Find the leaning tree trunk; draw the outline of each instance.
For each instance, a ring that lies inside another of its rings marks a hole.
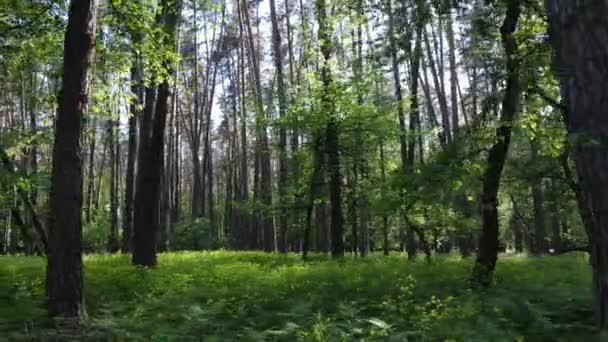
[[[517,54],[518,46],[514,35],[521,12],[520,0],[508,0],[507,5],[507,12],[501,30],[501,37],[506,59],[507,77],[506,87],[502,105],[502,110],[499,125],[496,131],[497,140],[489,151],[488,156],[487,166],[483,179],[482,206],[482,230],[479,242],[477,257],[473,272],[473,280],[484,287],[490,285],[497,260],[499,245],[498,198],[497,200],[502,171],[507,157],[512,129],[512,122],[518,112],[521,92],[520,85],[520,66]]]
[[[574,1],[570,0],[545,0],[549,21],[550,40],[555,50],[554,62],[562,87],[563,100],[567,111],[567,125],[570,136],[577,138],[571,150],[575,161],[581,193],[577,198],[581,207],[590,209],[590,217],[584,220],[590,246],[596,312],[599,325],[603,332],[608,331],[608,227],[608,186],[608,149],[604,146],[608,141],[608,89],[605,85],[608,75],[608,7],[607,1],[589,0]]]
[[[87,109],[88,95],[88,73],[94,53],[96,0],[79,0],[71,2],[64,44],[63,80],[56,121],[53,150],[50,201],[51,214],[50,219],[47,277],[48,308],[50,315],[79,318],[84,315],[82,251],[82,167],[80,139],[83,117]]]

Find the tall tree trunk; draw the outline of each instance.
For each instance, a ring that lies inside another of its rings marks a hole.
[[[388,14],[388,25],[389,47],[392,64],[393,78],[395,90],[395,99],[397,103],[397,115],[399,123],[399,135],[402,177],[403,175],[404,178],[407,173],[409,162],[406,129],[404,103],[401,84],[398,55],[397,54],[397,46],[396,42],[394,16],[392,6],[392,0],[387,0],[386,10]],[[411,243],[407,244],[408,256],[411,259],[415,257],[415,243],[413,243],[413,239],[408,239]],[[414,233],[410,231],[412,237]],[[403,219],[401,222],[404,223]]]
[[[168,109],[168,101],[170,94],[169,80],[165,78],[159,86],[156,98],[155,111],[152,125],[152,134],[142,153],[138,167],[137,186],[135,196],[134,214],[133,247],[132,263],[136,265],[147,266],[153,266],[157,264],[156,249],[156,235],[159,230],[159,204],[161,175],[164,162],[164,141],[166,120]],[[167,34],[165,43],[168,48],[175,49],[177,20],[181,6],[180,1],[162,0],[164,30]],[[164,61],[163,66],[170,76],[174,70],[171,61]]]
[[[493,272],[497,261],[499,244],[498,209],[498,194],[502,172],[507,157],[511,136],[512,122],[519,110],[521,90],[520,85],[520,64],[518,58],[518,45],[514,35],[521,12],[521,5],[520,0],[508,0],[507,5],[507,12],[501,28],[501,37],[506,59],[507,79],[499,126],[496,130],[497,140],[491,148],[488,154],[487,165],[483,179],[482,206],[482,228],[476,261],[473,271],[473,280],[484,287],[491,284]]]
[[[457,90],[458,78],[456,60],[456,51],[454,33],[452,15],[451,11],[447,13],[446,30],[447,38],[448,42],[450,71],[450,90],[452,117],[452,133],[455,139],[458,133],[459,120],[458,105],[458,95]]]
[[[287,250],[287,212],[285,206],[288,176],[288,163],[286,147],[287,143],[287,136],[285,126],[283,122],[286,116],[286,97],[285,86],[283,70],[282,44],[275,3],[275,0],[270,0],[270,11],[272,26],[273,48],[274,61],[277,81],[277,92],[280,124],[279,129],[279,142],[278,146],[279,152],[279,178],[278,183],[280,212],[278,220],[279,224],[278,229],[278,250],[284,254]]]
[[[389,233],[388,216],[384,212],[382,217],[383,227],[383,254],[388,257],[390,248],[389,243]],[[384,141],[380,141],[380,162],[382,185],[382,195],[384,198],[384,193],[386,190],[387,185],[386,182],[386,174],[384,146]]]
[[[562,87],[562,94],[567,112],[567,125],[570,136],[577,138],[572,150],[579,179],[580,192],[577,196],[582,215],[587,216],[584,222],[590,245],[595,307],[599,326],[603,333],[608,333],[608,234],[606,233],[608,224],[608,194],[605,190],[608,186],[608,178],[605,171],[608,167],[608,151],[604,145],[608,139],[608,124],[606,113],[608,94],[604,83],[608,77],[608,23],[605,19],[608,15],[608,4],[604,1],[581,1],[545,0],[549,21],[551,43],[555,49],[554,62]]]
[[[272,217],[266,212],[272,204],[271,170],[270,157],[270,151],[268,141],[266,122],[267,118],[264,109],[261,79],[259,65],[259,50],[256,48],[249,16],[249,11],[246,1],[242,1],[241,9],[248,38],[250,64],[253,78],[256,109],[256,166],[257,166],[255,174],[258,178],[254,186],[254,199],[260,201],[264,206],[266,210],[257,213],[257,225],[261,233],[263,249],[266,251],[270,251],[274,250],[274,230]]]
[[[436,93],[437,93],[439,105],[441,113],[443,131],[441,144],[445,145],[451,141],[450,122],[449,116],[446,96],[441,83],[440,84],[439,72],[433,55],[429,38],[427,33],[425,29],[423,33],[425,45],[428,57],[429,64],[433,78],[433,82]]]
[[[141,112],[139,108],[143,105],[143,94],[141,62],[139,54],[138,56],[134,56],[134,60],[131,69],[131,90],[135,97],[130,104],[129,110],[130,114],[128,121],[128,150],[124,202],[123,218],[122,237],[121,250],[128,253],[131,249],[131,239],[133,227],[133,203],[135,179],[135,163],[137,155],[137,127],[138,117]]]
[[[107,244],[107,248],[110,253],[115,253],[118,249],[118,215],[117,208],[118,210],[117,189],[117,181],[118,177],[116,165],[117,165],[119,156],[116,152],[117,152],[116,140],[114,135],[115,127],[115,123],[113,118],[109,118],[107,124],[107,136],[110,153],[110,209],[110,229]]]
[[[329,186],[331,210],[331,252],[333,257],[342,257],[344,253],[343,230],[344,220],[342,212],[341,178],[339,129],[332,97],[332,79],[331,70],[329,65],[332,51],[331,32],[331,27],[327,20],[326,5],[325,0],[316,0],[317,20],[319,26],[318,35],[322,57],[321,66],[320,77],[323,89],[321,96],[321,111],[327,114],[329,118],[326,126],[325,137],[325,144],[328,157]]]
[[[71,1],[64,45],[63,76],[62,87],[57,115],[53,149],[50,201],[49,251],[47,269],[47,279],[48,309],[51,316],[78,317],[84,316],[82,257],[82,162],[80,154],[80,140],[82,120],[87,108],[88,92],[88,71],[93,59],[95,28],[96,0]]]
[[[404,176],[413,173],[415,161],[416,137],[421,134],[420,125],[420,113],[418,97],[418,93],[420,66],[420,62],[422,51],[421,43],[422,41],[422,31],[424,26],[423,17],[421,14],[422,8],[417,8],[418,15],[416,19],[416,37],[414,51],[411,61],[411,90],[410,101],[411,111],[409,127],[410,128],[407,154],[407,158],[403,167],[403,172]],[[413,230],[416,228],[408,224],[407,241],[406,247],[409,260],[414,260],[416,257],[416,244]],[[418,7],[422,6],[420,3]],[[407,212],[405,214],[407,219]]]
[[[93,118],[91,122],[91,127],[92,131],[90,137],[89,149],[88,154],[88,170],[87,174],[88,176],[86,197],[85,198],[85,222],[91,222],[93,213],[94,194],[95,190],[94,188],[95,178],[94,166],[96,145],[96,133],[97,119]]]

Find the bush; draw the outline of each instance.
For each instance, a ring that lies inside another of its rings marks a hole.
[[[99,215],[93,221],[86,223],[83,227],[83,251],[86,253],[102,253],[107,250],[108,242],[108,238],[110,230],[110,226],[107,215]]]
[[[221,248],[224,244],[219,240],[215,231],[208,220],[204,218],[197,218],[197,219],[180,223],[174,226],[173,231],[171,234],[170,248],[173,250],[215,250]]]

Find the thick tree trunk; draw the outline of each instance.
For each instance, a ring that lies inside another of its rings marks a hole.
[[[47,271],[48,310],[51,316],[59,316],[79,318],[85,314],[83,297],[82,246],[82,165],[80,145],[81,126],[88,102],[88,71],[93,59],[95,28],[96,0],[79,0],[71,2],[64,44],[63,79],[58,108],[53,149],[52,170],[51,174],[49,248]]]
[[[608,4],[604,1],[585,0],[581,1],[561,0],[546,0],[550,30],[550,39],[555,51],[554,62],[562,87],[562,93],[567,112],[567,125],[570,136],[577,137],[571,151],[576,164],[580,189],[577,194],[579,205],[589,240],[593,273],[593,285],[596,304],[595,308],[600,329],[604,332],[608,331],[608,235],[605,230],[608,225],[608,194],[605,190],[608,186],[608,178],[605,170],[608,168],[608,149],[604,146],[608,140],[608,117],[606,113],[608,93],[605,83],[608,78]]]
[[[511,136],[512,122],[519,110],[521,90],[520,85],[520,70],[518,56],[518,45],[514,35],[521,12],[520,0],[508,0],[507,5],[507,12],[501,30],[501,37],[506,59],[507,79],[505,92],[502,105],[502,112],[496,134],[497,140],[488,152],[487,166],[483,179],[482,206],[482,228],[476,261],[473,271],[473,281],[483,286],[487,286],[491,284],[493,273],[497,260],[499,245],[498,208],[498,194],[502,172],[507,157]]]

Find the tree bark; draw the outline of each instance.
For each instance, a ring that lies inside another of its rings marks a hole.
[[[518,45],[514,35],[521,12],[521,0],[508,0],[507,5],[507,12],[501,28],[501,39],[505,53],[507,74],[506,87],[502,105],[502,110],[496,134],[497,140],[491,148],[488,154],[487,165],[483,179],[482,204],[482,229],[478,249],[476,262],[473,271],[473,281],[483,286],[490,286],[493,273],[497,260],[499,246],[498,207],[498,195],[500,180],[507,156],[511,137],[512,122],[519,110],[521,90],[520,85],[520,63],[518,59]]]
[[[131,239],[133,227],[133,203],[135,179],[135,163],[137,156],[137,127],[138,117],[141,111],[140,108],[143,104],[143,97],[142,74],[140,56],[134,56],[134,61],[131,70],[131,90],[135,97],[130,104],[130,114],[128,122],[128,150],[124,202],[122,237],[121,250],[128,253],[131,249]]]
[[[71,1],[64,45],[63,78],[58,107],[53,149],[50,201],[51,213],[49,223],[49,250],[47,272],[48,311],[51,316],[60,316],[80,319],[85,315],[83,296],[82,247],[82,166],[80,140],[82,121],[87,109],[88,95],[88,71],[93,59],[95,28],[96,0]]]
[[[605,190],[608,186],[608,178],[605,171],[608,167],[608,151],[605,146],[608,141],[608,122],[606,114],[608,90],[605,86],[605,81],[608,77],[608,23],[605,19],[608,15],[608,4],[604,1],[580,1],[546,0],[549,23],[549,33],[551,42],[554,48],[554,66],[561,84],[563,100],[566,108],[568,133],[574,142],[572,150],[578,176],[580,191],[577,197],[583,218],[590,246],[596,313],[599,327],[604,333],[608,332],[608,235],[605,230],[608,225],[608,194]]]
[[[159,230],[159,207],[161,176],[164,161],[164,141],[166,120],[168,109],[168,101],[170,94],[169,78],[165,78],[158,87],[153,121],[151,123],[151,136],[143,151],[139,149],[142,154],[138,168],[137,186],[135,195],[134,214],[133,246],[132,264],[146,266],[155,266],[157,262],[156,249],[156,235]],[[164,42],[167,48],[175,49],[177,21],[182,3],[177,1],[162,0],[164,23],[164,29],[167,34],[167,41]],[[168,72],[168,76],[172,74],[173,68],[170,61],[164,61],[163,66]]]
[[[286,97],[283,67],[282,44],[275,4],[275,0],[269,0],[270,4],[270,13],[272,25],[273,49],[274,60],[277,82],[277,95],[278,101],[280,126],[279,127],[279,141],[278,145],[279,153],[279,176],[278,185],[280,213],[278,219],[278,250],[283,253],[287,252],[287,212],[285,206],[288,176],[288,163],[286,147],[287,143],[287,136],[284,121],[286,114]]]

